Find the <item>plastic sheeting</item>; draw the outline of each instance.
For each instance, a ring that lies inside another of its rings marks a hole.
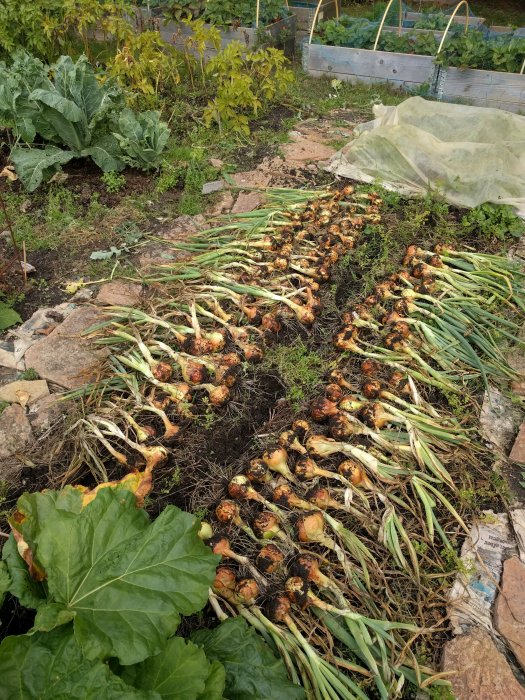
[[[495,109],[434,102],[413,96],[396,107],[380,105],[374,107],[375,120],[359,126],[356,139],[346,146],[333,157],[326,169],[338,175],[366,182],[380,181],[386,188],[405,194],[424,194],[430,191],[441,194],[451,204],[470,208],[486,202],[512,205],[521,217],[525,218],[525,117]]]

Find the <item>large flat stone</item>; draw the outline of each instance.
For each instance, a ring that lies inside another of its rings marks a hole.
[[[51,394],[38,400],[29,407],[28,416],[32,428],[35,433],[41,433],[49,429],[58,422],[63,419],[64,415],[71,409],[72,401],[62,401],[57,394]]]
[[[259,169],[255,170],[235,173],[230,176],[237,186],[241,188],[263,188],[267,187],[271,179],[271,174],[264,172]]]
[[[49,395],[49,389],[46,380],[18,380],[0,387],[0,400],[12,403],[19,403],[22,405],[31,404],[43,397]]]
[[[27,367],[35,369],[41,377],[47,380],[67,389],[74,389],[96,380],[100,369],[103,358],[107,356],[107,349],[94,349],[87,341],[52,334],[31,346],[27,351],[25,357]]]
[[[0,416],[0,460],[8,458],[13,456],[23,451],[29,443],[32,437],[32,432],[30,423],[23,408],[18,404],[12,404],[5,409]],[[12,475],[11,471],[0,461],[0,479],[4,478],[8,478]]]
[[[76,309],[65,318],[65,320],[48,336],[51,338],[59,336],[66,337],[80,337],[83,332],[100,321],[105,318],[101,310],[91,306],[83,306]],[[32,366],[27,364],[26,358],[26,366]]]
[[[293,139],[292,143],[285,144],[280,147],[286,161],[296,164],[302,164],[310,162],[328,161],[336,152],[334,148],[325,144],[321,143],[303,135],[298,132],[294,132],[292,136]]]
[[[258,208],[263,202],[263,198],[261,194],[257,192],[248,192],[250,193],[241,192],[238,197],[231,211],[231,214],[244,213],[252,211]]]
[[[457,700],[525,700],[525,690],[517,681],[504,655],[498,651],[488,632],[480,628],[476,628],[466,634],[460,635],[445,644],[443,659],[443,671],[455,673],[447,678],[451,681],[454,695]]]
[[[97,304],[109,306],[123,306],[132,307],[136,306],[140,303],[142,288],[140,284],[122,282],[120,281],[115,281],[104,284],[100,289],[96,299]]]
[[[518,434],[515,440],[511,451],[509,456],[511,460],[518,463],[525,464],[525,423],[521,424]]]
[[[170,224],[156,233],[156,236],[169,241],[183,241],[187,239],[207,227],[206,219],[201,215],[189,216],[191,215],[181,215],[173,220]]]
[[[496,388],[491,386],[485,394],[480,416],[481,430],[483,437],[489,442],[503,452],[508,453],[512,445],[521,420],[521,413],[511,400]]]
[[[74,310],[50,335],[31,346],[26,352],[25,356],[26,366],[37,371],[40,377],[67,389],[79,388],[85,384],[95,381],[98,375],[102,359],[107,356],[107,349],[94,348],[87,339],[82,338],[82,333],[95,324],[101,321],[105,317],[99,308],[85,306]]]
[[[494,612],[494,623],[497,630],[505,639],[523,669],[525,668],[525,566],[518,557],[513,557],[505,562],[504,566],[500,592],[496,601]]]

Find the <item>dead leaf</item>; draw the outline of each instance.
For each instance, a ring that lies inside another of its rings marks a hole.
[[[19,390],[15,392],[15,393],[19,402],[21,406],[25,408],[31,397],[31,395],[28,391]]]
[[[15,181],[18,180],[18,177],[14,171],[14,166],[10,165],[9,166],[5,166],[0,172],[0,177],[4,177],[11,181]]]

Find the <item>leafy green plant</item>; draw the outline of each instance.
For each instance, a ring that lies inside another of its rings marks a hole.
[[[115,171],[107,171],[101,176],[101,180],[103,183],[107,192],[110,193],[116,193],[123,189],[126,183],[126,179],[124,175],[116,173]]]
[[[481,32],[469,32],[469,33],[456,36],[447,39],[442,50],[436,59],[436,63],[445,67],[453,66],[461,68],[469,68],[518,73],[525,59],[525,39],[503,36],[492,39],[485,39]]]
[[[421,17],[414,22],[414,29],[444,30],[447,26],[450,17],[441,12],[423,12]]]
[[[282,51],[274,48],[261,49],[251,52],[245,52],[240,42],[232,42],[206,65],[206,74],[213,78],[216,88],[216,96],[208,102],[203,114],[205,124],[209,126],[216,121],[221,131],[235,131],[246,135],[250,134],[249,123],[250,118],[256,117],[262,109],[281,95],[294,80],[293,72],[286,67],[287,60]]]
[[[251,0],[207,0],[203,18],[210,23],[219,26],[224,26],[233,25],[247,27],[255,26],[256,18],[256,3]],[[260,5],[259,24],[266,26],[275,22],[284,17],[288,14],[283,0],[261,0]]]
[[[136,113],[129,109],[124,109],[118,117],[118,129],[113,135],[117,140],[122,153],[121,158],[124,163],[143,170],[155,169],[160,166],[162,155],[169,138],[169,130],[167,124],[160,121],[159,113],[152,111]]]
[[[151,7],[161,7],[164,11],[165,16],[179,21],[183,19],[197,19],[203,12],[206,6],[206,0],[153,0],[150,4]]]
[[[376,39],[378,27],[377,23],[373,23],[366,19],[350,17],[342,14],[339,18],[328,20],[319,24],[315,41],[329,45],[357,48],[372,49]],[[433,32],[411,32],[399,35],[393,31],[382,33],[379,39],[378,46],[379,50],[402,53],[411,53],[423,55],[435,55],[438,45]]]
[[[169,505],[153,523],[144,511],[136,507],[135,495],[123,486],[99,489],[94,498],[79,487],[67,487],[63,490],[22,495],[10,523],[17,533],[18,545],[12,534],[4,545],[0,565],[0,604],[7,592],[18,598],[22,605],[36,610],[35,624],[28,634],[6,637],[0,646],[0,670],[3,696],[16,700],[37,700],[48,698],[127,700],[218,700],[222,698],[305,697],[301,689],[289,683],[283,663],[275,658],[269,647],[242,619],[230,621],[192,641],[174,635],[182,615],[194,614],[204,606],[219,558],[198,538],[198,519]],[[237,675],[241,653],[248,654],[254,670],[252,683],[250,668]],[[220,659],[215,647],[221,641]],[[275,695],[264,694],[269,687]]]
[[[17,49],[22,48],[48,61],[52,61],[65,49],[71,48],[81,35],[85,51],[89,50],[88,32],[96,23],[107,29],[111,28],[116,29],[118,25],[126,25],[131,32],[132,26],[129,18],[131,14],[131,4],[125,0],[104,0],[93,2],[93,0],[4,0],[0,5],[0,55],[9,56]]]
[[[305,697],[303,690],[289,681],[283,664],[278,661],[259,635],[249,626],[243,618],[228,619],[218,627],[211,630],[198,630],[192,637],[192,641],[203,647],[208,659],[221,664],[225,670],[228,693],[227,697],[232,700],[268,698],[275,700],[300,700]]]
[[[22,321],[21,317],[11,305],[5,301],[0,300],[0,331],[4,330]]]
[[[21,181],[29,191],[35,190],[44,179],[48,179],[66,163],[75,158],[90,157],[104,172],[122,170],[126,163],[145,169],[155,168],[160,161],[160,153],[166,144],[169,132],[166,125],[152,111],[137,115],[125,107],[124,93],[121,87],[111,81],[100,82],[86,57],[82,56],[75,62],[68,56],[63,56],[50,68],[19,53],[15,58],[13,72],[4,65],[0,66],[0,84],[5,77],[10,89],[0,93],[0,108],[4,124],[14,129],[18,140],[30,144],[34,142],[37,134],[45,141],[44,148],[15,146],[11,152],[11,158]],[[24,82],[20,80],[16,91],[12,86],[22,71],[31,78]]]
[[[504,240],[510,237],[519,238],[525,234],[525,222],[515,214],[514,210],[509,205],[498,205],[485,203],[472,209],[462,218],[461,223],[464,228],[473,233],[490,238],[494,237],[499,240]]]
[[[175,48],[163,40],[158,31],[146,31],[129,35],[124,42],[117,50],[114,56],[107,63],[107,72],[112,76],[125,88],[129,89],[134,95],[134,101],[140,100],[150,106],[154,105],[160,95],[167,94],[180,82],[181,55]]]

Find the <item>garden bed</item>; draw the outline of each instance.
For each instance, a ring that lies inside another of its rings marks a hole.
[[[440,68],[436,82],[436,96],[439,100],[450,101],[460,101],[477,106],[498,108],[513,112],[525,112],[525,75],[495,71],[490,71],[474,69],[461,69],[453,67]]]
[[[264,27],[255,28],[249,27],[228,27],[218,28],[221,35],[221,50],[234,41],[239,41],[248,49],[253,49],[260,41],[266,39],[276,43],[284,32],[291,36],[295,35],[296,17],[292,15]],[[181,23],[173,21],[168,21],[160,25],[159,30],[163,39],[181,50],[188,50],[188,41],[193,35],[193,29]],[[217,50],[209,45],[205,51],[205,59],[208,60],[217,54]],[[204,29],[209,29],[212,25],[206,24]],[[190,53],[195,52],[190,48]]]
[[[304,32],[309,32],[311,28],[319,2],[301,2],[297,0],[292,2],[289,6],[290,11],[296,16],[296,25],[297,31]],[[336,16],[337,12],[336,7],[338,0],[322,0],[320,9],[317,18],[319,22]]]
[[[330,46],[318,44],[310,44],[304,46],[303,59],[303,66],[306,71],[315,76],[329,75],[339,79],[351,82],[372,84],[377,83],[387,83],[393,86],[410,90],[416,89],[426,84],[433,85],[436,69],[433,56],[426,56]]]

